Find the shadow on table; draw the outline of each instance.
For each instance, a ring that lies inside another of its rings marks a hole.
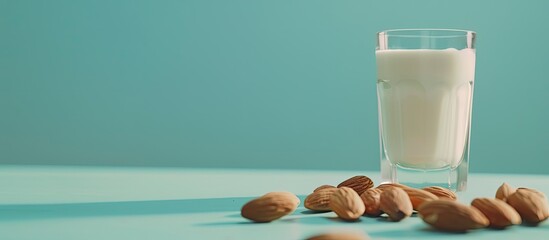
[[[453,233],[437,231],[429,227],[425,226],[424,227],[422,223],[421,226],[416,226],[409,229],[396,231],[392,230],[374,231],[368,232],[369,235],[374,238],[387,238],[391,239],[395,238],[416,239],[421,239],[429,237],[430,238],[439,239],[453,235],[458,236],[465,235],[468,233]]]
[[[333,226],[337,225],[344,226],[353,226],[357,227],[362,225],[366,225],[370,226],[380,224],[386,224],[387,220],[380,218],[361,217],[358,221],[345,221],[339,218],[332,212],[310,212],[299,207],[294,213],[281,219],[274,221],[278,224],[294,224],[317,225],[329,225]],[[214,222],[198,223],[194,226],[204,227],[219,226],[234,226],[238,225],[241,226],[245,225],[254,226],[260,226],[265,223],[254,223],[242,218],[239,213],[235,213],[224,216],[230,219],[220,219],[223,221]],[[231,219],[238,218],[243,221],[238,221],[230,220]]]
[[[43,219],[62,218],[94,217],[101,216],[118,216],[141,215],[176,214],[216,212],[231,211],[239,211],[242,205],[251,199],[250,197],[237,197],[235,198],[214,198],[200,199],[166,200],[135,201],[113,202],[68,203],[50,204],[18,204],[0,205],[0,221],[35,220]]]

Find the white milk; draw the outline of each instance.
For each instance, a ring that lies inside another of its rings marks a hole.
[[[378,90],[381,130],[381,135],[385,150],[385,154],[391,163],[410,168],[436,169],[457,166],[460,162],[468,144],[474,76],[475,56],[474,50],[468,49],[461,50],[451,49],[443,50],[380,50],[376,52],[378,71]]]

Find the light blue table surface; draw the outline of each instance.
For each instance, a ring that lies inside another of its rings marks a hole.
[[[549,239],[549,222],[547,221],[536,227],[515,226],[505,230],[484,229],[463,234],[450,234],[433,231],[416,216],[397,223],[363,217],[360,222],[350,223],[338,221],[333,213],[309,214],[302,205],[293,214],[275,222],[264,224],[253,224],[240,217],[239,211],[241,206],[253,197],[272,191],[292,191],[302,198],[320,184],[336,184],[352,175],[366,174],[378,183],[379,174],[375,172],[345,171],[251,170],[148,168],[91,167],[4,166],[0,166],[0,239],[219,239],[302,239],[313,234],[329,231],[353,231],[366,233],[374,239],[526,239]],[[474,197],[491,197],[503,180],[514,186],[530,187],[549,193],[549,175],[471,174],[468,191],[459,194],[460,202],[469,203]]]

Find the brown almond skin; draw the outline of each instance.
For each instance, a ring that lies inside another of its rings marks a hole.
[[[495,197],[503,201],[507,201],[507,198],[516,191],[516,190],[506,183],[504,183],[497,189]]]
[[[386,187],[380,195],[380,210],[384,212],[388,215],[390,220],[395,221],[400,221],[405,218],[411,216],[413,211],[413,207],[409,197],[407,193],[403,189],[396,187]]]
[[[419,206],[425,202],[435,200],[439,199],[438,198],[437,196],[427,191],[421,189],[411,188],[404,188],[403,190],[408,194],[414,210],[417,210]]]
[[[339,218],[348,221],[354,221],[358,220],[360,216],[364,213],[365,207],[359,195],[353,189],[346,187],[342,187],[337,189],[331,196],[329,204],[329,208],[337,214]]]
[[[485,198],[477,198],[472,201],[471,205],[476,208],[484,214],[488,219],[490,223],[489,227],[493,228],[502,229],[512,225],[516,225],[522,223],[521,218],[517,211],[512,207],[505,202],[499,199]]]
[[[314,211],[331,211],[331,210],[329,206],[330,198],[333,193],[338,190],[338,189],[334,187],[332,188],[326,188],[318,190],[308,195],[304,201],[304,206],[308,209]]]
[[[300,202],[299,198],[295,195],[291,193],[287,192],[270,192],[258,198],[252,200],[247,203],[242,207],[241,212],[242,217],[246,218],[255,222],[270,222],[274,220],[278,219],[295,211]]]
[[[382,191],[387,188],[394,187],[405,189],[406,188],[411,188],[408,186],[403,184],[397,183],[384,183],[376,187],[378,189],[382,190]]]
[[[542,192],[535,189],[529,188],[520,187],[516,190],[521,190],[530,191],[534,193],[539,195],[539,196],[543,198],[547,198],[545,194]]]
[[[307,238],[307,240],[369,240],[370,238],[363,234],[355,233],[341,232],[337,232],[339,233],[328,233],[317,235]]]
[[[422,189],[413,188],[399,183],[386,183],[378,186],[377,189],[379,189],[382,191],[389,188],[399,188],[405,191],[408,195],[412,203],[413,209],[416,210],[423,202],[437,199],[439,198],[435,195],[429,192]]]
[[[382,191],[376,188],[370,188],[361,194],[360,196],[365,206],[365,210],[364,214],[371,217],[377,217],[379,216],[383,213],[380,209],[380,196]]]
[[[282,192],[270,192],[260,197],[273,197],[273,196],[277,197],[281,197],[286,198],[292,201],[292,203],[296,205],[297,207],[300,203],[300,199],[294,194],[290,192],[280,191]]]
[[[348,179],[340,183],[337,187],[339,188],[343,187],[347,187],[351,188],[356,191],[359,196],[361,194],[368,189],[373,187],[374,183],[373,182],[369,177],[360,175],[359,176],[355,176]]]
[[[530,224],[537,224],[549,218],[549,208],[547,200],[544,195],[537,191],[532,191],[528,189],[518,189],[507,198],[507,203],[513,207],[520,215],[523,221]]]
[[[489,221],[484,214],[474,207],[465,205],[452,200],[444,199],[440,199],[427,202],[421,205],[418,210],[418,215],[423,221],[432,226],[437,230],[453,232],[464,232],[473,229],[482,228],[489,225]]]
[[[443,198],[453,200],[457,200],[457,195],[452,191],[446,188],[445,188],[438,186],[433,186],[429,187],[426,187],[422,189],[435,195],[440,198]]]
[[[313,190],[313,192],[315,192],[323,189],[330,188],[336,188],[335,186],[329,185],[322,185]]]

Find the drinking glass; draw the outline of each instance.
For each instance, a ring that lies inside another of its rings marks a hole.
[[[398,29],[378,32],[376,50],[378,107],[381,159],[381,174],[384,182],[396,182],[415,187],[440,186],[456,191],[466,190],[469,158],[469,146],[475,65],[475,32],[466,30],[440,29]]]

